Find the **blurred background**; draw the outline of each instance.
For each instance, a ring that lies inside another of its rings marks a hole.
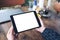
[[[37,0],[37,2],[35,2],[35,0],[0,0],[0,40],[7,40],[6,35],[10,27],[11,27],[12,23],[11,23],[10,15],[13,15],[13,14],[18,14],[18,13],[27,12],[27,11],[35,11],[36,8],[37,8],[38,12],[42,17],[41,17],[44,23],[45,27],[50,28],[54,30],[60,34],[60,13],[59,12],[60,12],[60,8],[59,8],[60,4],[58,4],[56,0],[43,0],[42,2],[41,0]],[[29,31],[21,33],[20,35],[18,36],[19,38],[18,38],[19,40],[23,40],[21,38],[27,37],[27,40],[29,37],[32,37],[33,38],[34,36],[37,36],[35,37],[38,40],[38,37],[40,40],[43,40],[44,38],[41,36],[41,34],[38,33],[39,33],[32,30],[29,30]],[[32,32],[35,32],[35,34],[38,34],[38,35],[34,35]],[[28,36],[31,35],[31,36]],[[44,11],[44,10],[46,10]],[[39,36],[40,35],[40,36]],[[32,37],[33,36],[33,37]],[[37,37],[37,38],[36,37]],[[40,38],[39,38],[40,37]]]

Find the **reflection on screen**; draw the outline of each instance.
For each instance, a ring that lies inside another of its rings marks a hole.
[[[39,25],[34,14],[34,12],[31,12],[29,13],[18,15],[13,16],[16,26],[18,32],[24,31],[30,29],[34,28],[39,26]]]

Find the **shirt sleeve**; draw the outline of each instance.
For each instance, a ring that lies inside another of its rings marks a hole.
[[[45,39],[46,40],[60,40],[60,35],[56,32],[51,29],[46,28],[42,34],[42,35]]]

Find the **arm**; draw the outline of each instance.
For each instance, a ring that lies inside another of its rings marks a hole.
[[[43,37],[46,39],[44,40],[60,40],[60,35],[56,32],[51,29],[46,28],[44,25],[42,20],[40,19],[42,18],[39,18],[42,26],[41,27],[36,29],[37,31],[41,32]]]
[[[60,35],[56,32],[51,29],[46,28],[42,33],[42,36],[47,40],[60,40]]]

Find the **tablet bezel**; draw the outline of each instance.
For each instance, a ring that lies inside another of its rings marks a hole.
[[[13,16],[24,14],[32,12],[34,12],[34,14],[39,25],[39,27],[35,27],[37,28],[41,27],[41,24],[36,12],[34,11],[29,11],[31,12],[26,12],[18,14],[15,14],[10,16],[11,18],[11,19],[13,26],[15,33],[21,33],[17,31],[16,24],[15,24]],[[34,29],[35,29],[35,28],[31,28]],[[28,30],[24,30],[27,31],[28,31]],[[28,29],[30,30],[32,29]],[[24,32],[23,30],[22,32]]]

